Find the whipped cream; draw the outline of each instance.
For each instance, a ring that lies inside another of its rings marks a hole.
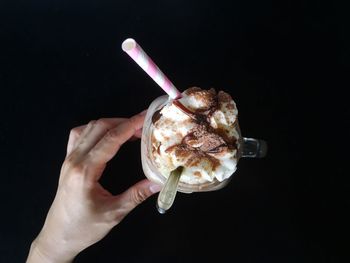
[[[203,90],[197,87],[192,87],[183,92],[183,97],[177,101],[171,101],[162,108],[153,119],[154,128],[151,137],[153,161],[159,170],[164,176],[168,177],[171,171],[175,169],[179,166],[183,166],[184,170],[180,178],[180,182],[191,184],[201,184],[217,180],[221,182],[230,177],[236,171],[240,135],[237,118],[238,112],[235,104],[230,95],[222,91],[217,92],[213,89],[207,90]]]

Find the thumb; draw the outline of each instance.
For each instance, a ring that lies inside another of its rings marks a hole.
[[[161,186],[155,183],[148,180],[149,179],[145,179],[132,186],[124,192],[115,197],[113,208],[117,213],[116,217],[119,222],[131,211],[137,206],[147,199],[149,197],[161,190]]]

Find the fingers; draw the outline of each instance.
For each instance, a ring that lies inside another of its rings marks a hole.
[[[131,211],[137,206],[143,202],[148,198],[161,190],[161,186],[152,182],[147,179],[145,179],[137,183],[121,194],[115,197],[112,205],[112,209],[115,210],[116,215],[115,217],[118,223]]]
[[[105,165],[118,151],[122,144],[123,144],[133,136],[137,134],[135,133],[142,128],[144,120],[144,114],[138,114],[122,122],[118,125],[112,129],[108,130],[105,134],[95,146],[90,150],[89,155],[89,160],[93,162],[98,165]]]
[[[142,128],[138,130],[137,130],[134,135],[136,138],[141,138],[142,134]]]
[[[84,125],[83,125],[73,128],[70,132],[69,137],[67,145],[67,156],[69,155],[76,146],[79,138],[80,138],[84,130],[87,128],[88,124]],[[131,138],[129,139],[133,141],[138,139],[141,138],[142,134],[142,128],[135,132],[135,135]],[[112,125],[116,124],[114,123],[115,118],[104,118],[104,121],[112,123],[110,124]],[[125,118],[119,118],[117,119],[126,120],[126,118]],[[92,121],[91,124],[94,122],[96,121]],[[86,134],[82,136],[84,137]]]
[[[79,149],[82,154],[88,152],[103,136],[106,132],[108,130],[113,128],[126,119],[127,118],[103,118],[96,121],[92,121],[87,125],[80,126],[75,128],[71,130],[67,147],[67,156],[71,153],[73,149],[79,148]]]
[[[84,125],[73,128],[70,132],[67,147],[67,155],[69,155],[73,149],[76,144],[76,142],[81,135],[84,130],[87,126],[88,125]]]
[[[138,129],[140,130],[137,130],[133,136],[128,140],[130,141],[135,141],[141,138],[142,136],[142,129]]]
[[[86,126],[81,126],[76,128],[71,131],[70,137],[67,148],[67,159],[68,157],[72,163],[83,161],[89,168],[86,173],[88,178],[94,181],[99,179],[107,163],[117,152],[123,143],[133,137],[137,138],[141,136],[141,132],[146,112],[145,111],[128,119],[124,118],[120,118],[100,119],[96,121],[92,121]]]

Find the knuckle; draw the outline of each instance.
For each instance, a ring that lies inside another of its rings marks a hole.
[[[135,127],[137,122],[137,118],[134,116],[126,120],[126,125],[130,126]]]
[[[69,155],[64,162],[63,165],[64,170],[70,174],[75,175],[80,175],[84,173],[85,167],[84,163],[77,161],[77,157],[76,159],[74,152],[73,154]]]
[[[88,127],[94,126],[95,125],[97,121],[96,120],[93,120],[89,121],[89,122],[87,126]]]
[[[127,125],[133,129],[134,131],[135,132],[143,126],[141,125],[140,124],[140,120],[138,116],[134,116],[130,118],[127,121]]]
[[[97,121],[98,120],[92,120],[90,121],[89,121],[84,130],[88,129],[96,125]]]
[[[107,119],[103,118],[99,119],[98,119],[95,124],[95,125],[99,126],[103,128],[107,128],[109,125],[109,123]]]
[[[74,151],[66,157],[63,164],[65,167],[69,167],[73,165],[72,164],[75,162],[76,156],[76,155]]]
[[[72,165],[69,170],[69,173],[71,177],[81,176],[83,175],[85,170],[85,166],[83,164],[79,163],[78,164]]]
[[[139,189],[133,189],[131,193],[131,197],[133,202],[138,205],[140,204],[147,199],[147,194],[143,191]]]
[[[70,135],[73,136],[79,136],[81,134],[81,130],[79,129],[77,128],[79,127],[76,127],[70,130]]]
[[[118,129],[109,129],[106,134],[105,136],[107,140],[113,140],[117,139],[120,135],[120,131],[119,133]]]

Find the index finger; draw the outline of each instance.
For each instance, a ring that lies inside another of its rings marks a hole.
[[[145,113],[142,113],[125,120],[118,125],[114,128],[108,131],[102,138],[90,151],[88,156],[91,161],[96,164],[101,165],[105,165],[108,161],[112,159],[113,157],[124,143],[137,133],[138,130],[142,128],[145,116]]]
[[[84,137],[89,132],[86,129],[88,125],[89,124],[85,125],[84,125],[73,128],[70,132],[67,147],[67,155],[66,153],[67,157],[77,145],[78,143],[79,145],[79,138]],[[121,122],[127,119],[125,118],[102,118],[104,119],[99,119],[102,120],[105,124],[106,125],[112,127],[116,126]]]

